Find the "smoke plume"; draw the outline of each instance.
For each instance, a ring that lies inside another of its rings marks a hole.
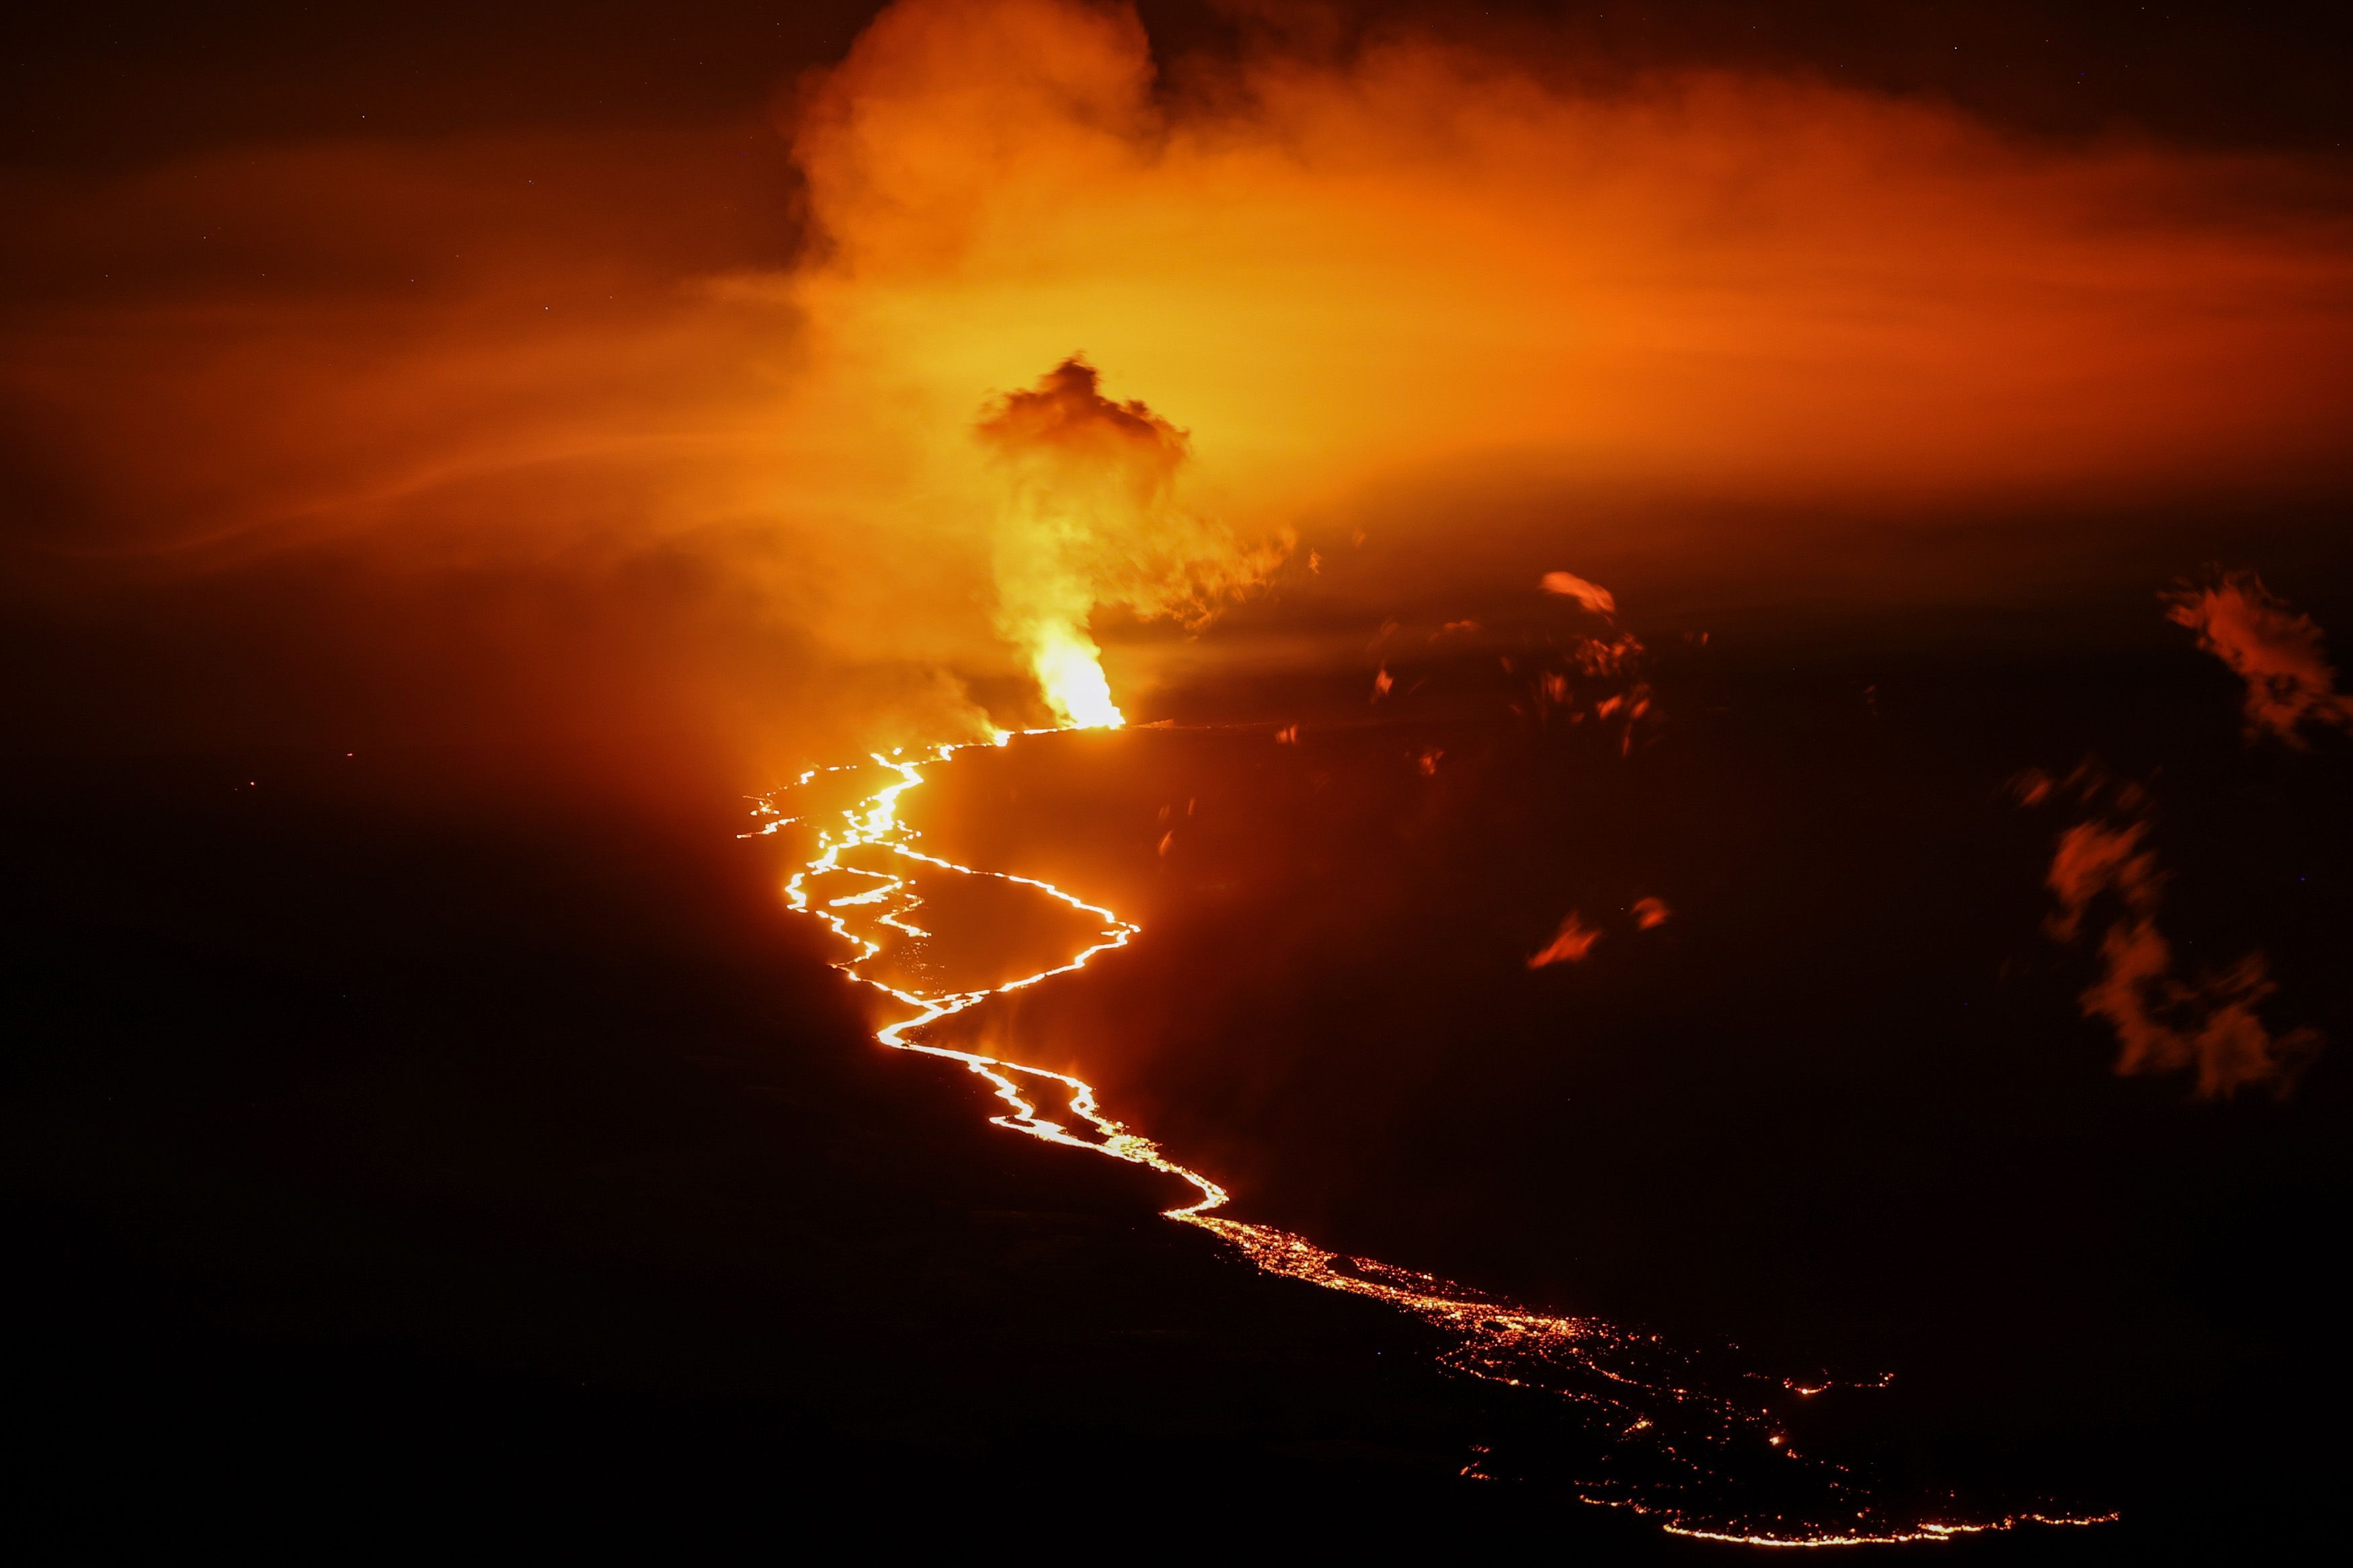
[[[2324,635],[2315,623],[2267,591],[2255,573],[2213,567],[2202,583],[2184,583],[2162,596],[2171,620],[2196,632],[2200,649],[2217,656],[2246,683],[2244,704],[2249,739],[2267,734],[2295,749],[2306,747],[2305,727],[2353,729],[2353,703],[2335,690],[2336,672],[2327,660]]]
[[[1026,656],[1049,705],[1063,724],[1114,727],[1124,721],[1110,693],[1088,622],[1097,608],[1116,607],[1144,617],[1169,616],[1198,626],[1223,598],[1257,580],[1282,558],[1289,541],[1244,542],[1233,531],[1176,505],[1172,489],[1188,454],[1186,436],[1137,399],[1116,404],[1101,395],[1097,371],[1072,356],[1028,390],[1004,396],[977,427],[997,463],[1004,488],[993,552],[997,629]]]

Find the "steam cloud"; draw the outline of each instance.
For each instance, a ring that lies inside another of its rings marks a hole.
[[[2323,633],[2313,621],[2268,592],[2253,571],[2227,571],[2215,567],[2202,583],[2183,584],[2163,595],[2169,619],[2196,632],[2200,648],[2219,658],[2245,681],[2245,710],[2249,738],[2268,734],[2292,747],[2304,748],[2306,726],[2353,729],[2353,703],[2335,690],[2336,672],[2327,660]]]
[[[2106,1022],[2120,1044],[2115,1070],[2125,1076],[2194,1070],[2199,1098],[2227,1099],[2242,1089],[2266,1085],[2284,1097],[2323,1043],[2317,1031],[2301,1026],[2275,1037],[2256,1011],[2275,991],[2263,953],[2251,951],[2221,973],[2186,979],[2175,973],[2173,953],[2157,923],[2166,879],[2147,841],[2152,822],[2147,794],[2130,784],[2112,787],[2088,764],[2062,782],[2034,771],[2014,782],[2019,799],[2031,806],[2073,792],[2099,814],[2069,826],[2060,835],[2046,881],[2057,904],[2046,925],[2054,941],[2078,941],[2090,913],[2105,902],[2116,910],[2100,940],[2101,974],[2079,998],[2085,1016]]]
[[[1088,624],[1097,607],[1119,607],[1141,616],[1172,616],[1198,627],[1221,600],[1261,578],[1288,550],[1290,540],[1246,542],[1232,530],[1176,505],[1171,492],[1188,455],[1187,437],[1137,399],[1117,404],[1102,395],[1097,371],[1074,356],[1048,374],[1033,389],[1006,395],[977,427],[997,461],[1006,489],[993,552],[999,631],[1027,656],[1047,701],[1061,723],[1089,726],[1121,724]]]

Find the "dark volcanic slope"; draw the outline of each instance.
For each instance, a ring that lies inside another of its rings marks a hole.
[[[2075,1558],[2173,1539],[2294,1538],[2324,1527],[2340,1371],[2318,1281],[2345,1211],[2343,1007],[2329,953],[2344,929],[2341,746],[2291,758],[2242,749],[2228,689],[2184,661],[1893,659],[1852,647],[1835,662],[1740,651],[1654,671],[1670,723],[1630,760],[1456,701],[1368,728],[1302,697],[1300,745],[1258,731],[1061,739],[955,764],[923,802],[942,849],[1056,878],[1145,921],[1145,938],[1029,1008],[1043,1060],[1082,1068],[1120,1112],[1238,1189],[1241,1209],[1337,1247],[1705,1341],[1736,1338],[1760,1372],[1898,1373],[1894,1392],[1824,1401],[1820,1436],[1873,1445],[1896,1473],[2126,1506],[2119,1531],[1973,1542],[1963,1556]],[[736,843],[736,805],[593,796],[548,760],[264,757],[14,771],[0,1168],[12,1271],[10,1400],[42,1458],[25,1477],[50,1540],[284,1531],[338,1544],[482,1510],[530,1529],[723,1531],[773,1545],[819,1514],[956,1531],[991,1507],[1072,1504],[1122,1531],[1279,1528],[1330,1545],[1400,1531],[1674,1552],[1643,1529],[1564,1500],[1554,1459],[1584,1441],[1552,1411],[1439,1375],[1422,1331],[1375,1306],[1254,1276],[1152,1214],[1169,1195],[1135,1173],[999,1132],[965,1078],[875,1050],[816,932],[782,910],[776,842]],[[2089,752],[2154,783],[2177,941],[2274,955],[2280,1021],[2317,1023],[2336,1039],[2294,1100],[2197,1106],[2180,1081],[2114,1079],[2108,1040],[2073,1011],[2086,961],[2048,946],[2040,876],[2056,820],[2022,817],[1998,787],[2012,767]],[[1530,973],[1524,960],[1571,906],[1609,925],[1588,962]],[[1649,892],[1676,911],[1656,932],[1628,930],[1624,906]],[[1522,1485],[1460,1480],[1475,1445]]]
[[[12,1537],[100,1554],[126,1540],[290,1539],[334,1552],[478,1518],[557,1537],[641,1527],[666,1542],[719,1532],[773,1549],[823,1517],[954,1533],[1003,1501],[1221,1530],[1187,1500],[1209,1487],[1324,1535],[1426,1506],[1458,1526],[1460,1497],[1448,1486],[1488,1417],[1432,1370],[1421,1334],[1382,1311],[1261,1280],[1155,1216],[1156,1186],[994,1130],[967,1080],[875,1049],[807,929],[783,912],[770,847],[735,844],[736,813],[570,799],[556,768],[471,758],[249,758],[15,774],[5,990],[8,1046],[0,1137],[12,1424],[37,1457],[13,1478]],[[1586,1514],[1567,1522],[1584,1537],[1646,1542],[1649,1532]]]
[[[1662,721],[1622,758],[1617,735],[1506,710],[1491,656],[1438,670],[1416,704],[1293,692],[1295,730],[1171,731],[976,756],[912,803],[948,852],[1039,869],[1143,921],[1137,945],[1024,1004],[1023,1033],[1235,1193],[1240,1215],[1304,1231],[1324,1244],[1665,1332],[1684,1346],[1735,1341],[1759,1373],[1897,1380],[1885,1393],[1827,1396],[1799,1440],[1854,1438],[1915,1479],[2046,1489],[2060,1502],[2120,1504],[2138,1529],[2238,1540],[2326,1529],[2345,1365],[2328,1314],[2331,1238],[2353,1210],[2347,1100],[2353,1011],[2341,973],[2353,847],[2343,814],[2353,752],[2332,737],[2302,752],[2242,741],[2235,681],[2186,642],[2013,655],[1905,637],[1850,637],[1832,655],[1736,637],[1656,661]],[[2188,1077],[2117,1078],[2116,1037],[2076,1002],[2096,973],[2095,939],[2063,947],[2045,933],[2052,846],[2081,810],[2022,810],[2009,781],[2026,765],[2069,769],[2088,755],[2148,790],[2166,897],[2158,920],[2188,978],[2263,950],[2280,989],[2260,1010],[2274,1030],[2310,1025],[2331,1041],[2291,1095],[2199,1102]],[[1527,967],[1570,910],[1602,933],[1584,963]],[[1646,932],[1632,908],[1648,896],[1673,913]]]

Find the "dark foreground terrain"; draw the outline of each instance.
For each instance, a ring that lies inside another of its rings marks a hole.
[[[1047,1534],[1072,1549],[1281,1539],[1319,1550],[1430,1541],[1598,1555],[1708,1553],[1563,1496],[1584,1437],[1555,1410],[1440,1373],[1428,1331],[1376,1306],[1252,1274],[1154,1211],[1173,1195],[1142,1175],[997,1131],[964,1076],[875,1050],[819,933],[782,909],[783,840],[739,844],[736,801],[608,796],[546,756],[237,755],[10,764],[0,1207],[6,1226],[10,1532],[46,1557],[107,1556],[126,1542],[267,1541],[329,1555],[485,1529],[517,1541],[736,1542],[776,1551],[826,1524],[874,1542]],[[1028,742],[942,773],[923,815],[942,847],[1067,879],[1145,922],[1146,940],[1034,1006],[1039,1049],[1102,1083],[1112,1106],[1236,1187],[1242,1210],[1345,1248],[1740,1352],[1772,1374],[1899,1375],[1890,1391],[1828,1395],[1820,1427],[1907,1481],[2126,1513],[2124,1524],[1938,1548],[1971,1559],[2070,1561],[2323,1538],[2341,1490],[2339,1295],[2327,1284],[2348,1213],[2341,748],[2250,761],[2230,690],[2185,658],[2010,671],[1888,657],[1873,670],[1774,654],[1657,671],[1671,725],[1629,759],[1455,700],[1365,725],[1347,700],[1298,689],[1299,745],[1262,730]],[[2193,1104],[2184,1080],[2114,1078],[2112,1041],[2073,1009],[2090,960],[2043,937],[2042,872],[2055,827],[2000,795],[2009,771],[2093,752],[2162,786],[2177,941],[2272,953],[2280,1016],[2333,1037],[2291,1100]],[[1530,971],[1524,961],[1570,906],[1619,921],[1583,963]],[[1674,906],[1666,926],[1635,934],[1619,912],[1646,892]],[[1159,853],[1160,809],[1182,798],[1198,826]]]
[[[10,1477],[9,1535],[47,1555],[107,1557],[126,1542],[266,1541],[329,1553],[489,1528],[521,1540],[733,1541],[773,1552],[822,1521],[893,1539],[987,1536],[1008,1517],[1144,1535],[1361,1531],[1458,1506],[1451,1481],[1480,1428],[1476,1405],[1430,1370],[1426,1338],[1384,1314],[1261,1281],[1155,1215],[1156,1186],[995,1131],[962,1077],[882,1055],[776,896],[772,858],[735,845],[733,802],[699,817],[551,797],[545,773],[469,759],[238,759],[16,778],[12,807],[42,826],[20,841],[10,882],[5,1163],[9,1412],[26,1458]],[[1575,1520],[1581,1535],[1648,1541],[1605,1520]]]

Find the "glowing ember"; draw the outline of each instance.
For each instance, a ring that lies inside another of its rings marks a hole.
[[[1539,1391],[1569,1401],[1618,1439],[1606,1471],[1578,1484],[1580,1500],[1654,1517],[1669,1532],[1767,1546],[1828,1546],[1940,1541],[2033,1522],[2084,1525],[2100,1520],[2024,1513],[1971,1521],[1923,1521],[1893,1513],[1841,1467],[1799,1455],[1760,1403],[1702,1387],[1690,1356],[1603,1321],[1532,1310],[1432,1275],[1330,1251],[1296,1234],[1221,1215],[1229,1193],[1104,1111],[1092,1085],[1069,1074],[935,1043],[923,1037],[929,1026],[999,996],[1080,969],[1101,954],[1126,945],[1140,928],[1044,880],[958,865],[914,847],[917,833],[898,820],[901,798],[923,782],[923,769],[968,748],[944,744],[916,761],[873,755],[886,781],[817,831],[816,852],[786,884],[790,906],[823,921],[857,951],[836,967],[913,1011],[876,1031],[881,1045],[956,1062],[990,1083],[1002,1106],[996,1126],[1161,1172],[1191,1188],[1193,1198],[1164,1214],[1221,1238],[1261,1271],[1382,1302],[1432,1327],[1451,1342],[1440,1359],[1450,1370],[1508,1387]],[[936,876],[990,879],[1030,889],[1100,922],[1092,939],[1060,963],[989,986],[940,992],[904,988],[866,972],[893,938],[930,935],[908,918],[923,901],[917,880]],[[876,885],[819,901],[811,883],[844,872]],[[756,835],[773,834],[792,821],[774,801],[758,802]],[[1482,1447],[1463,1475],[1493,1480],[1500,1464]],[[804,773],[794,787],[868,763]],[[1781,1383],[1803,1397],[1828,1384]],[[1120,721],[1105,689],[1098,710]]]

